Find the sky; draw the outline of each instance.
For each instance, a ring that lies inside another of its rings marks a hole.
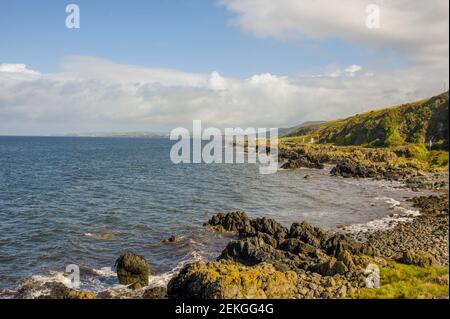
[[[340,1],[318,0],[183,0],[128,1],[82,0],[72,2],[51,0],[1,0],[0,5],[0,135],[39,135],[113,131],[154,131],[167,132],[176,127],[192,127],[192,120],[202,120],[206,126],[225,127],[287,127],[311,120],[329,120],[369,110],[438,94],[448,87],[448,31],[448,0],[417,1],[413,0],[352,0]],[[66,28],[66,7],[70,2],[78,5],[80,12],[80,29]],[[379,27],[369,28],[366,22],[372,11],[365,11],[374,3],[379,10]]]

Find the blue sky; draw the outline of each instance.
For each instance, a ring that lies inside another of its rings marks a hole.
[[[7,1],[3,0],[0,5],[0,40],[3,44],[0,53],[0,60],[4,63],[24,63],[31,68],[44,72],[57,72],[64,57],[70,55],[93,56],[101,57],[129,64],[176,69],[191,72],[208,73],[215,70],[224,75],[242,78],[255,74],[268,72],[273,74],[294,75],[314,72],[327,65],[332,64],[346,66],[352,64],[365,65],[379,61],[393,59],[388,54],[381,57],[370,50],[348,42],[344,39],[332,38],[319,41],[285,41],[268,37],[253,37],[229,22],[235,15],[223,6],[212,0],[112,1],[91,0],[87,1],[76,1],[81,11],[81,28],[77,30],[66,28],[64,23],[66,18],[65,7],[69,2],[49,0],[26,1],[22,0]]]
[[[38,135],[109,131],[169,131],[175,127],[190,127],[193,120],[202,120],[206,125],[220,127],[289,127],[305,121],[334,119],[377,108],[414,100],[440,93],[448,83],[449,31],[448,0],[416,1],[352,0],[340,1],[318,0],[132,0],[74,0],[81,10],[81,29],[69,29],[65,27],[67,1],[45,0],[1,0],[0,5],[0,135]],[[370,27],[367,21],[376,15],[377,27]],[[375,11],[366,10],[375,3]]]

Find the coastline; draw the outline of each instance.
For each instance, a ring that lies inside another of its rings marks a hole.
[[[262,298],[344,298],[355,295],[365,287],[363,272],[369,261],[375,262],[381,266],[387,265],[388,261],[400,261],[405,253],[418,250],[419,254],[431,252],[433,265],[448,266],[448,240],[445,244],[444,238],[448,238],[448,196],[444,195],[440,197],[435,195],[427,197],[417,197],[411,199],[417,211],[412,213],[404,208],[395,214],[384,218],[392,218],[391,222],[375,228],[366,227],[365,229],[350,225],[334,231],[327,232],[312,226],[305,227],[314,231],[328,233],[329,237],[342,236],[345,248],[349,240],[354,247],[365,247],[367,242],[373,251],[367,255],[351,247],[349,256],[343,258],[342,251],[323,255],[314,255],[317,270],[311,271],[298,263],[292,266],[292,261],[282,261],[293,248],[294,253],[299,253],[298,248],[289,247],[286,243],[274,241],[270,237],[275,235],[272,228],[283,227],[274,220],[262,218],[265,222],[270,221],[269,234],[259,231],[251,234],[239,235],[240,229],[217,221],[210,231],[224,231],[237,236],[238,241],[256,238],[264,243],[263,247],[256,245],[253,249],[256,254],[263,252],[267,257],[250,264],[240,257],[235,260],[234,251],[226,258],[218,257],[218,261],[205,262],[200,259],[183,262],[169,273],[150,276],[148,286],[134,290],[122,285],[115,285],[110,289],[98,292],[79,290],[70,287],[70,281],[62,274],[54,280],[34,276],[23,281],[19,290],[2,296],[6,298],[108,298],[167,298],[166,285],[169,281],[170,297],[179,297],[171,286],[170,282],[186,274],[186,270],[196,265],[196,274],[222,268],[232,272],[238,269],[238,273],[245,274],[249,271],[255,271],[262,278],[278,275],[282,278],[289,278],[288,282],[294,280],[285,271],[294,271],[296,280],[301,280],[302,284],[289,290],[289,295],[269,294],[256,295]],[[89,271],[95,276],[100,275],[116,280],[116,272],[110,269]],[[347,259],[348,266],[344,264],[347,270],[340,274],[335,273],[336,263]],[[232,295],[202,296],[209,298],[233,297]],[[252,298],[244,294],[233,296],[239,298]],[[414,241],[418,228],[420,232],[420,238]],[[342,246],[340,239],[335,244],[336,248]],[[225,252],[234,241],[232,240],[224,250]],[[436,229],[440,230],[439,237],[436,237]],[[264,250],[271,245],[270,253]],[[265,287],[263,291],[274,289]],[[205,283],[198,286],[206,288]],[[226,292],[228,287],[221,287]],[[253,290],[261,289],[253,286]],[[240,287],[244,292],[247,288]],[[288,260],[293,257],[288,254]],[[250,219],[246,223],[253,223]],[[319,245],[316,249],[323,249]]]
[[[172,269],[164,273],[154,274],[144,256],[136,257],[144,267],[138,281],[143,281],[135,286],[135,279],[117,279],[120,269],[109,268],[95,269],[81,269],[81,276],[94,285],[100,280],[110,283],[108,289],[92,290],[88,286],[79,287],[73,286],[66,273],[60,272],[47,275],[34,275],[21,281],[17,290],[2,290],[1,298],[71,298],[78,299],[107,298],[183,298],[189,296],[204,298],[344,298],[357,295],[366,285],[364,272],[370,263],[383,268],[391,262],[402,262],[408,253],[412,264],[448,267],[448,190],[448,171],[427,169],[413,158],[408,158],[389,149],[352,147],[340,147],[329,145],[293,143],[282,139],[279,156],[282,170],[309,169],[320,169],[333,178],[347,181],[370,180],[389,181],[393,188],[406,188],[423,195],[426,191],[434,195],[409,198],[414,207],[403,207],[400,202],[390,197],[374,198],[390,205],[382,217],[360,224],[341,225],[334,229],[325,230],[310,225],[302,220],[296,226],[284,227],[276,219],[266,218],[251,219],[244,213],[217,214],[209,222],[210,232],[221,232],[232,238],[223,246],[223,252],[211,260],[205,260],[200,256],[192,256],[182,260]],[[222,281],[229,282],[231,273],[238,277],[240,282],[248,282],[248,276],[264,285],[248,287],[225,285]],[[160,244],[173,245],[184,241],[175,234]],[[195,278],[197,291],[192,291],[182,283]],[[287,285],[281,288],[267,279],[274,276]],[[212,295],[205,294],[210,288],[211,281],[217,286]],[[291,230],[299,225],[301,229],[296,233]],[[312,179],[308,174],[301,179]]]

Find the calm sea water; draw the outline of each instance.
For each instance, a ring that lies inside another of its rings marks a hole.
[[[229,240],[225,235],[215,234],[201,227],[213,214],[220,211],[244,210],[254,217],[260,216],[273,217],[287,225],[293,222],[307,220],[313,224],[327,228],[334,228],[340,224],[363,223],[389,214],[389,198],[393,198],[405,205],[404,199],[414,194],[386,182],[346,180],[329,176],[329,170],[315,170],[281,171],[272,175],[260,175],[256,164],[173,164],[168,156],[173,142],[161,139],[22,137],[0,137],[0,288],[14,287],[21,278],[56,270],[63,270],[67,264],[75,264],[97,269],[111,266],[122,251],[129,250],[144,255],[158,274],[166,273],[181,263],[198,258],[215,258]],[[174,234],[186,238],[178,245],[164,244],[160,241]],[[103,233],[113,238],[99,238]],[[311,175],[311,179],[305,180],[304,174]]]

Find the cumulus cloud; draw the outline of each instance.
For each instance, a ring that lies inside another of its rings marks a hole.
[[[449,2],[445,0],[418,1],[414,0],[356,0],[336,1],[332,3],[328,0],[219,0],[222,5],[238,15],[234,18],[233,23],[253,35],[264,37],[271,37],[283,40],[341,38],[369,48],[392,50],[408,58],[410,62],[417,63],[434,64],[438,67],[448,67],[449,43]],[[369,4],[376,4],[380,9],[380,28],[368,28],[365,23],[368,16],[366,9]]]
[[[27,68],[25,64],[0,64],[0,72],[7,73],[17,73],[37,75],[40,73],[33,70]]]
[[[102,59],[90,57],[71,57],[66,60],[62,71],[54,74],[40,74],[36,72],[24,72],[12,73],[10,68],[3,67],[0,73],[0,134],[47,134],[73,132],[90,132],[110,130],[121,131],[131,130],[168,131],[175,127],[191,127],[193,119],[200,119],[207,125],[221,127],[284,127],[294,125],[306,120],[331,119],[356,113],[362,111],[432,95],[442,90],[442,83],[440,79],[425,76],[429,73],[421,69],[378,72],[357,65],[343,66],[335,75],[326,70],[319,76],[314,74],[292,77],[269,74],[257,74],[245,79],[226,78],[217,72],[206,74],[187,73],[175,70],[147,68],[134,65],[125,65]],[[24,66],[14,70],[27,70]]]

